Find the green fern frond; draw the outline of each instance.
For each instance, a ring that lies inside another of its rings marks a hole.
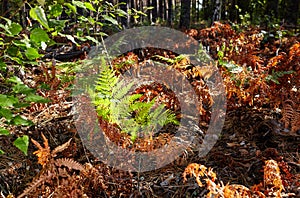
[[[154,110],[154,111],[149,114],[150,120],[150,122],[154,124],[154,126],[159,127],[156,125],[159,125],[161,127],[167,124],[172,123],[178,125],[179,123],[179,122],[176,117],[177,116],[168,109],[165,109],[165,105],[161,104]]]
[[[138,102],[140,101],[133,103],[130,107],[130,109],[136,113],[135,118],[136,122],[142,125],[148,125],[150,120],[149,114],[151,109],[153,106],[155,102],[156,98],[154,98],[149,102]]]
[[[116,84],[117,85],[113,87],[112,91],[112,95],[115,100],[119,100],[123,98],[127,95],[128,95],[129,90],[131,89],[134,84],[134,82],[132,82],[126,85],[124,85],[125,83],[123,80],[119,82]]]
[[[169,123],[179,124],[179,123],[174,113],[169,110],[165,110],[165,106],[162,104],[154,109],[153,107],[157,98],[153,98],[150,102],[144,102],[138,101],[143,94],[130,94],[129,92],[134,84],[134,82],[127,84],[117,76],[114,70],[105,64],[105,60],[102,58],[102,69],[97,80],[96,79],[94,90],[90,87],[87,87],[87,91],[92,99],[92,103],[95,105],[97,114],[103,119],[116,124],[120,127],[122,131],[131,135],[131,140],[134,141],[138,136],[138,131],[147,134],[154,131],[159,125],[162,126]]]

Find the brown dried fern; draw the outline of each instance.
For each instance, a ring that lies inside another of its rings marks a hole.
[[[282,116],[283,116],[281,120],[284,124],[285,129],[291,128],[292,135],[296,133],[299,129],[300,131],[300,110],[297,104],[295,103],[291,100],[285,100],[283,104]]]
[[[38,178],[33,180],[29,185],[17,198],[21,198],[26,196],[31,192],[35,190],[40,186],[44,184],[44,182],[52,178],[53,176],[54,175],[49,172],[47,173],[49,174],[44,174],[42,175]]]
[[[38,163],[42,165],[43,167],[39,176],[30,183],[28,187],[24,190],[22,194],[17,197],[22,197],[34,194],[36,196],[38,196],[39,191],[44,188],[48,185],[53,184],[53,181],[57,181],[61,177],[65,177],[67,182],[74,183],[77,179],[73,177],[64,169],[59,168],[62,166],[68,167],[70,171],[71,170],[77,170],[84,171],[84,166],[77,162],[72,159],[65,158],[61,159],[54,159],[58,153],[64,150],[70,145],[71,139],[67,142],[61,145],[56,147],[52,152],[48,143],[48,139],[42,134],[42,137],[44,141],[44,148],[36,141],[32,139],[33,144],[37,146],[38,150],[33,153],[38,157]],[[61,189],[64,186],[60,185]],[[53,192],[55,192],[55,188]],[[76,189],[79,190],[81,189]],[[71,194],[73,193],[68,193]]]
[[[44,167],[47,165],[51,157],[51,151],[48,143],[48,139],[43,135],[43,133],[41,134],[44,141],[44,147],[41,146],[38,142],[33,139],[31,139],[32,143],[37,147],[38,147],[38,150],[33,153],[34,154],[38,157],[38,163]]]
[[[282,119],[281,119],[284,124],[284,125],[286,129],[290,127],[294,116],[294,109],[293,109],[295,105],[295,103],[291,100],[286,100],[286,102],[285,100],[283,104],[282,117],[283,115]]]
[[[71,169],[82,171],[84,170],[84,166],[72,159],[68,158],[64,158],[60,159],[57,159],[54,161],[55,165],[59,167],[62,166],[68,167],[71,171]]]
[[[197,182],[200,187],[204,186],[200,180],[203,176],[206,184],[206,187],[209,191],[206,197],[227,198],[258,198],[275,197],[277,198],[282,197],[282,192],[284,189],[280,174],[280,170],[278,165],[276,161],[272,160],[268,160],[265,162],[264,173],[264,180],[263,184],[257,185],[250,190],[250,189],[242,185],[234,184],[229,185],[229,184],[225,185],[221,182],[217,183],[215,182],[216,178],[216,174],[212,170],[211,168],[207,168],[203,165],[198,164],[194,163],[188,165],[183,174],[184,182],[186,182],[188,174],[195,177]]]
[[[291,130],[294,134],[295,133],[299,130],[300,130],[300,109],[296,110],[294,110],[294,115],[291,125],[292,125]]]
[[[272,160],[268,160],[265,162],[264,173],[264,182],[265,194],[268,196],[272,196],[281,197],[281,191],[284,190],[284,187],[281,179],[279,166],[278,165],[276,161]]]
[[[52,158],[53,157],[56,157],[56,154],[61,152],[65,150],[67,148],[68,148],[72,139],[73,138],[69,139],[69,141],[61,145],[56,147],[51,153]]]

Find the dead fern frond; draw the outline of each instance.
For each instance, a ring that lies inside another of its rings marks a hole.
[[[193,163],[188,165],[183,174],[184,182],[187,182],[186,176],[190,175],[195,177],[200,188],[204,186],[200,180],[204,175],[204,180],[206,184],[206,187],[209,191],[206,197],[208,198],[212,197],[221,198],[258,198],[275,197],[277,198],[282,197],[282,190],[285,190],[281,179],[279,166],[276,161],[272,160],[268,160],[265,162],[264,173],[264,182],[251,188],[251,190],[243,185],[235,184],[230,184],[224,185],[222,181],[215,183],[216,178],[216,174],[211,169],[199,164]],[[263,186],[263,192],[265,193],[260,192],[262,189]]]
[[[252,193],[251,193],[250,189],[242,185],[234,184],[230,185],[226,185],[223,190],[224,196],[224,197],[229,198],[250,198],[252,197]]]
[[[32,153],[35,154],[38,158],[38,163],[42,165],[44,168],[45,166],[49,161],[51,156],[51,151],[48,143],[48,139],[43,135],[43,133],[41,134],[44,141],[44,147],[41,146],[38,142],[33,139],[31,139],[32,143],[39,148],[38,149],[38,150]]]
[[[68,158],[64,158],[62,159],[56,159],[55,161],[55,165],[59,167],[62,166],[69,167],[67,168],[77,170],[81,171],[84,170],[84,166],[77,162],[72,159]]]
[[[51,153],[51,156],[54,157],[56,156],[56,154],[63,151],[67,148],[68,148],[72,139],[73,138],[69,139],[69,141],[61,145],[56,147]]]
[[[45,191],[41,189],[49,188],[49,186],[56,184],[62,180],[63,182],[56,186],[54,190],[46,193],[45,197],[51,194],[55,197],[62,197],[61,190],[64,192],[67,197],[78,197],[77,194],[82,195],[81,191],[80,182],[81,177],[77,177],[71,174],[71,170],[77,170],[81,171],[85,170],[84,166],[77,162],[72,159],[65,158],[61,159],[54,159],[57,153],[61,152],[69,146],[72,139],[65,143],[57,147],[51,152],[51,150],[47,139],[42,133],[42,137],[44,141],[44,147],[42,146],[36,141],[32,139],[33,144],[37,146],[38,150],[33,153],[38,156],[38,163],[42,165],[43,167],[38,178],[33,180],[29,185],[22,193],[19,197],[29,196],[34,197],[40,196],[40,193]],[[69,171],[65,168],[59,168],[62,166],[68,167]]]
[[[284,100],[283,107],[282,116],[283,116],[281,120],[284,124],[284,126],[286,129],[291,128],[292,135],[293,134],[295,134],[299,129],[300,131],[300,110],[297,104],[295,103],[291,100],[286,100],[285,102]]]
[[[296,133],[299,129],[300,131],[300,109],[296,110],[294,110],[294,115],[291,125],[292,125],[291,129],[292,133]]]
[[[291,122],[294,116],[294,109],[293,109],[295,104],[294,103],[292,100],[287,100],[283,103],[283,107],[282,116],[283,116],[281,120],[284,122],[285,128],[289,128],[289,127],[291,124]]]
[[[280,194],[283,189],[284,191],[284,187],[281,179],[279,166],[275,160],[268,160],[265,162],[264,173],[264,186],[267,191],[266,195],[267,194],[269,196],[276,195],[276,197],[280,197]]]
[[[29,184],[29,186],[16,198],[21,198],[28,195],[31,192],[35,190],[40,186],[44,184],[44,182],[52,178],[53,175],[50,173],[46,174],[48,175],[44,174],[42,175],[37,179],[36,179]]]
[[[203,165],[195,163],[191,163],[193,164],[189,164],[187,168],[185,170],[183,174],[184,181],[187,181],[187,175],[192,176],[194,176],[196,178],[197,184],[201,187],[203,187],[204,186],[201,181],[200,178],[204,176],[208,178],[212,181],[214,182],[216,178],[216,174],[215,174],[210,167],[207,172],[207,167],[206,167]]]

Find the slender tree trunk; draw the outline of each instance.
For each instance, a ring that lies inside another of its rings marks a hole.
[[[164,1],[160,0],[159,1],[158,9],[159,11],[158,15],[161,20],[163,19],[163,2]]]
[[[119,3],[124,3],[124,5],[122,4],[120,5],[120,9],[127,13],[127,7],[129,2],[127,1],[129,0],[119,0]],[[129,16],[125,17],[121,17],[121,23],[123,27],[128,28],[129,26]]]
[[[130,0],[129,8],[132,9],[132,8],[136,8],[135,4],[135,0]],[[132,23],[133,25],[135,21],[133,17],[131,15],[130,20],[130,27]]]
[[[180,23],[179,27],[182,29],[188,29],[190,26],[190,14],[191,4],[191,0],[181,0],[181,8],[180,19]]]
[[[168,0],[168,13],[167,20],[168,26],[172,26],[172,22],[173,12],[173,7],[172,0]]]
[[[137,9],[143,11],[144,4],[143,0],[139,0],[139,5],[138,3],[139,9]],[[144,16],[142,15],[143,16],[139,16],[141,17],[140,21],[143,22],[144,20]]]
[[[193,20],[191,20],[193,23],[197,21],[196,10],[197,10],[196,5],[196,1],[198,0],[192,0],[192,8],[191,19]]]
[[[197,22],[200,18],[200,0],[198,0],[196,1],[197,5],[196,8],[197,6],[196,14]]]
[[[152,18],[152,11],[150,10],[148,10],[147,17],[149,23],[151,24]],[[147,5],[145,6],[150,7],[151,5],[151,1],[149,0],[147,0]]]
[[[152,22],[154,22],[155,23],[157,19],[157,0],[152,0],[152,7],[153,5],[152,14]]]
[[[204,20],[211,20],[211,17],[212,15],[214,2],[211,2],[215,0],[209,1],[211,0],[203,0],[203,8],[202,8],[204,12],[204,17],[203,15]]]
[[[219,21],[221,19],[221,15],[222,9],[221,11],[222,5],[222,0],[216,0],[214,6],[212,20],[212,22],[217,21]]]
[[[168,10],[167,6],[168,8],[167,4],[167,0],[163,0],[164,14],[164,19],[166,22],[167,18],[167,8]]]
[[[228,8],[228,14],[229,12],[228,16],[229,15],[228,17],[230,21],[235,22],[238,20],[238,11],[235,6],[237,5],[237,0],[229,0],[230,2]]]
[[[299,17],[299,7],[300,1],[298,0],[286,0],[286,4],[287,8],[286,6],[285,18],[288,24],[290,24],[297,25],[297,21]]]

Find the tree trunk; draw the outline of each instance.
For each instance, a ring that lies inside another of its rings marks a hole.
[[[156,23],[157,17],[157,0],[152,0],[152,7],[153,5],[152,14],[152,22],[155,23]]]
[[[181,0],[181,8],[180,19],[180,23],[179,27],[182,29],[188,29],[190,26],[190,12],[191,4],[191,0]]]
[[[121,23],[124,28],[128,28],[129,26],[129,16],[125,17],[121,17]],[[129,2],[127,1],[129,0],[119,0],[119,3],[124,3],[124,5],[121,4],[120,7],[120,9],[127,13],[127,7]]]
[[[197,0],[192,0],[192,8],[191,19],[193,20],[191,20],[193,23],[197,21],[196,10],[197,12],[196,4]]]
[[[148,10],[147,17],[149,23],[151,24],[152,16],[152,11],[150,10]],[[147,5],[145,6],[150,7],[151,5],[152,7],[151,2],[150,0],[147,0]]]
[[[164,21],[168,20],[167,19],[167,0],[163,0],[164,14]]]
[[[212,17],[214,12],[215,0],[203,0],[203,8],[202,8],[204,13],[203,14],[203,19],[206,20],[210,21],[210,22],[212,21]]]
[[[287,5],[286,9],[285,16],[286,21],[288,24],[297,25],[297,21],[299,16],[299,5],[300,1],[298,0],[286,0],[286,7]]]
[[[238,11],[235,6],[237,5],[237,0],[231,0],[232,4],[231,2],[231,8],[228,9],[230,9],[229,12],[230,13],[229,16],[230,16],[229,19],[234,22],[237,22],[238,20]]]
[[[159,10],[158,8],[159,12],[158,15],[161,21],[163,18],[163,1],[161,0],[159,0],[159,8],[158,6]]]
[[[213,14],[212,19],[212,24],[214,21],[218,21],[221,20],[221,16],[222,10],[221,11],[222,5],[222,0],[216,0],[214,6]]]
[[[167,22],[169,26],[172,26],[172,22],[173,12],[173,7],[172,0],[168,0],[168,11],[167,18]]]

